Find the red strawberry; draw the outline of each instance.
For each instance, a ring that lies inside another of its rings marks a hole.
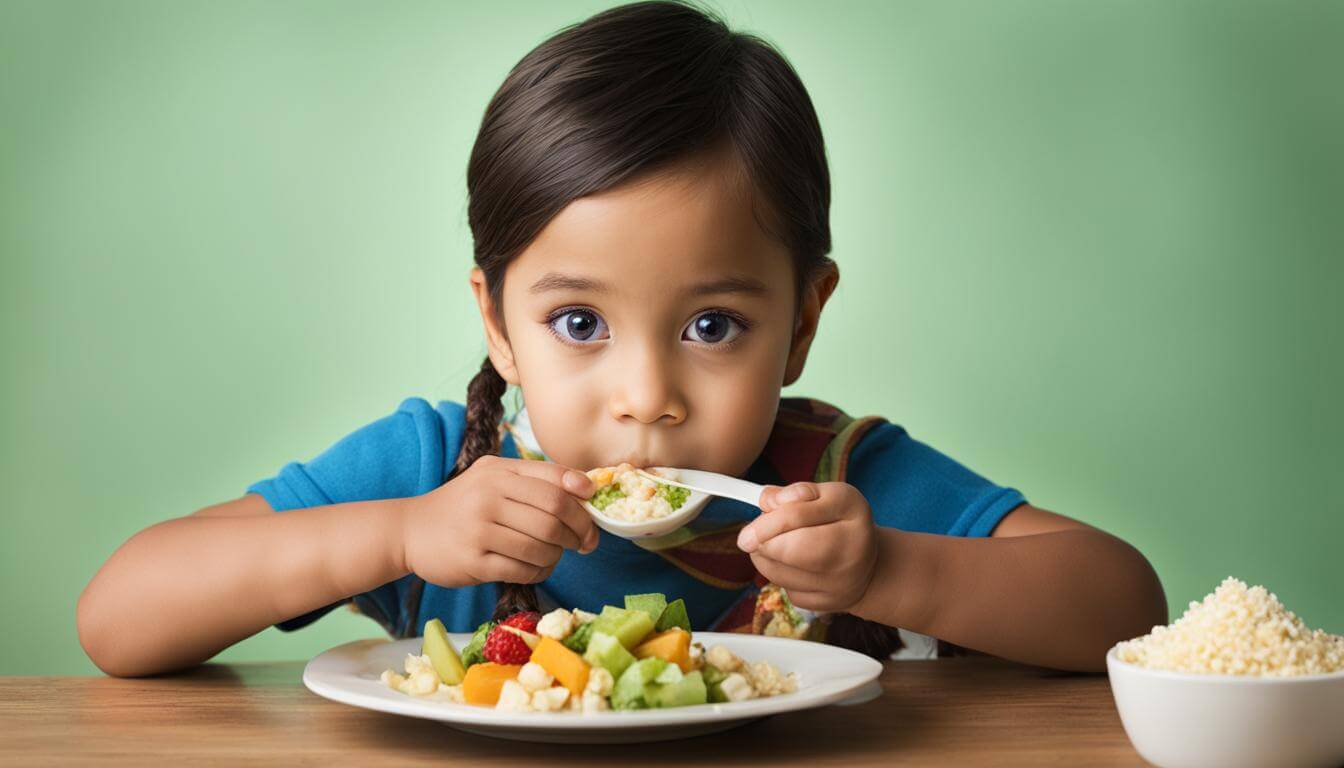
[[[493,628],[487,636],[483,649],[483,655],[487,660],[498,664],[519,665],[527,663],[531,656],[531,649],[521,636],[502,628],[506,626],[525,632],[535,634],[540,615],[535,612],[520,612],[512,615]]]
[[[514,627],[523,631],[535,634],[541,616],[538,612],[532,611],[513,613],[501,622],[501,624]]]

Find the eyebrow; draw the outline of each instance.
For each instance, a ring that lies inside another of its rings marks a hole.
[[[699,296],[709,295],[740,294],[758,296],[768,294],[768,287],[762,282],[754,278],[746,277],[727,277],[694,284],[687,290],[689,294]],[[595,293],[608,293],[612,290],[607,283],[591,278],[550,272],[544,275],[529,287],[529,293],[536,294],[558,290],[585,291]]]

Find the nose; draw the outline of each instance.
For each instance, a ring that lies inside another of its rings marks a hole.
[[[673,355],[661,353],[655,344],[633,344],[615,360],[616,368],[612,376],[614,383],[609,400],[609,412],[618,420],[634,420],[644,424],[663,423],[667,425],[679,424],[685,420],[687,413],[686,403],[676,380],[675,359]]]

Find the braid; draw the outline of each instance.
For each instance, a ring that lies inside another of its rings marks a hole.
[[[484,455],[498,455],[500,447],[499,425],[504,411],[502,399],[508,386],[487,357],[468,386],[463,443],[452,476],[459,475]],[[493,619],[498,620],[520,610],[537,610],[538,603],[534,588],[529,585],[503,583]]]
[[[825,641],[830,644],[854,650],[879,660],[884,660],[903,646],[897,629],[883,624],[863,619],[848,613],[831,615],[825,634]]]
[[[472,379],[468,386],[465,421],[466,425],[462,446],[453,473],[453,477],[464,471],[482,456],[497,454],[500,448],[498,427],[503,414],[502,398],[508,386],[487,357],[482,364],[480,370]]]

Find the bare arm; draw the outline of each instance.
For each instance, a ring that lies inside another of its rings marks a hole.
[[[390,582],[405,574],[399,518],[406,500],[361,502],[274,513],[265,499],[252,494],[141,530],[120,547],[102,567],[81,595],[77,610],[77,627],[84,650],[99,668],[111,675],[134,676],[172,671],[201,663],[225,648],[274,624]]]
[[[870,587],[853,611],[863,617],[941,638],[961,646],[1026,663],[1083,671],[1103,671],[1105,651],[1117,641],[1140,635],[1167,621],[1167,607],[1161,584],[1148,562],[1137,550],[1120,539],[1060,515],[1023,504],[1007,516],[989,539],[971,539],[878,529],[877,556]]]
[[[565,548],[588,552],[598,545],[598,531],[576,500],[592,495],[592,482],[583,474],[552,463],[483,457],[455,479],[426,494],[410,498],[348,503],[275,513],[261,496],[250,495],[152,526],[129,539],[106,562],[81,595],[77,610],[78,633],[84,650],[101,670],[118,677],[170,672],[200,663],[223,649],[271,625],[383,585],[412,572],[437,585],[454,587],[497,581],[528,583],[546,579]]]

